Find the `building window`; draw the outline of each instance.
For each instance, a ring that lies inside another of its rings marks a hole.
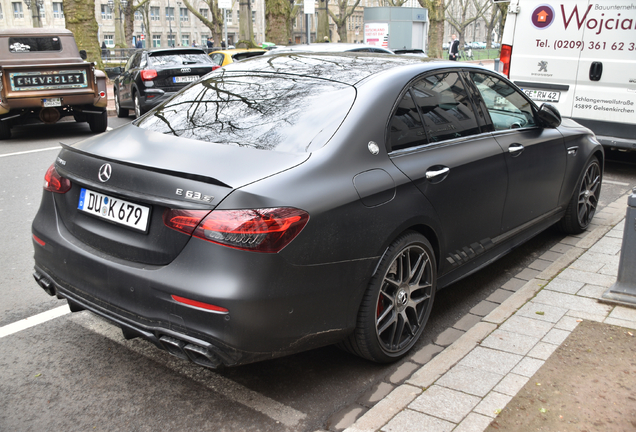
[[[240,19],[240,12],[238,9],[236,12],[236,20],[237,24],[239,23]]]
[[[40,19],[43,20],[45,19],[45,9],[43,4],[40,8]]]
[[[142,15],[140,11],[135,11],[134,16],[134,20],[137,21],[142,21],[143,19]]]
[[[14,19],[19,19],[24,18],[23,14],[22,3],[20,2],[13,2],[12,4]]]
[[[167,35],[168,46],[170,47],[174,47],[175,45],[175,36],[174,34],[171,34]]]
[[[150,7],[150,20],[153,21],[160,21],[160,8],[158,7]]]
[[[4,19],[2,7],[1,3],[0,6],[0,20]]]
[[[207,19],[208,17],[208,9],[200,9],[199,12],[203,18]]]
[[[161,35],[153,35],[152,38],[152,46],[155,48],[161,47]]]
[[[180,8],[180,20],[181,22],[185,22],[189,21],[188,10],[187,8]]]
[[[101,12],[102,20],[112,20],[112,12],[108,5],[101,5]]]
[[[112,35],[104,35],[104,42],[107,47],[113,47],[115,46],[114,41],[114,36]]]
[[[232,10],[228,9],[227,8],[225,12],[226,14],[227,24],[232,24]]]
[[[174,7],[166,7],[165,10],[166,20],[169,21],[174,21]]]
[[[255,23],[256,17],[256,11],[251,11],[252,17],[252,22]]]
[[[190,41],[189,36],[188,34],[182,34],[181,37],[182,37],[181,41],[181,45],[185,47],[189,46],[190,45]]]
[[[61,2],[53,2],[53,17],[56,19],[62,19],[64,18],[63,7],[63,3]]]

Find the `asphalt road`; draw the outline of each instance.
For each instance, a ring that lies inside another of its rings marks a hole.
[[[70,122],[53,125],[31,125],[13,129],[13,139],[0,142],[0,319],[0,430],[65,430],[144,431],[148,430],[293,431],[336,430],[333,417],[341,408],[358,400],[380,383],[388,383],[400,365],[375,365],[332,347],[327,347],[283,358],[215,372],[180,360],[139,339],[125,341],[118,329],[86,312],[70,314],[64,302],[48,296],[32,279],[33,264],[30,226],[39,205],[44,172],[55,158],[60,141],[73,143],[90,136],[88,125]],[[494,264],[438,293],[430,322],[416,349],[429,344],[466,314],[469,310],[561,240],[564,236],[551,228]],[[636,186],[636,154],[607,154],[613,160],[606,162],[601,207]],[[62,316],[5,337],[1,333],[7,325],[48,311],[63,312]],[[115,127],[133,119],[109,118],[110,126]]]

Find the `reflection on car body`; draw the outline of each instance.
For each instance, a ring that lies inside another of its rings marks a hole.
[[[87,309],[120,325],[126,338],[143,337],[175,355],[207,367],[231,366],[267,359],[335,343],[355,354],[378,363],[402,359],[423,333],[437,291],[478,270],[556,222],[565,232],[580,233],[590,225],[599,198],[604,153],[591,131],[569,120],[562,123],[557,111],[547,104],[539,107],[505,78],[477,66],[389,55],[292,53],[259,57],[231,64],[207,75],[132,124],[63,149],[47,173],[43,201],[33,224],[36,281],[49,293],[67,299],[73,311]],[[97,196],[131,204],[129,227],[122,222],[129,216],[77,210],[83,188]],[[110,176],[106,183],[97,177],[107,164]]]

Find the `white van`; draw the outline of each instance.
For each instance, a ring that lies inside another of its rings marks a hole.
[[[502,40],[500,71],[520,87],[536,102],[550,102],[557,107],[563,117],[568,117],[593,130],[604,147],[636,151],[636,0],[562,0],[558,2],[549,2],[545,0],[511,0],[509,7]]]

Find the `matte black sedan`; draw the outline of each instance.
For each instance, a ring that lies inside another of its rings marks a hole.
[[[118,117],[128,117],[130,108],[134,111],[137,118],[152,108],[164,102],[186,86],[216,68],[214,64],[204,50],[196,48],[168,48],[163,49],[139,50],[133,53],[127,62],[123,72],[114,80],[114,88],[115,106]]]
[[[369,54],[296,54],[257,57],[214,71],[134,123],[63,149],[47,173],[42,203],[32,227],[35,252],[35,279],[49,293],[67,299],[72,311],[87,309],[122,327],[124,338],[143,337],[173,354],[210,367],[248,363],[335,343],[355,354],[379,363],[402,358],[422,335],[437,290],[471,274],[556,222],[568,233],[581,233],[594,217],[601,186],[604,151],[590,131],[570,120],[563,120],[552,106],[538,107],[515,86],[496,73],[472,65]]]

